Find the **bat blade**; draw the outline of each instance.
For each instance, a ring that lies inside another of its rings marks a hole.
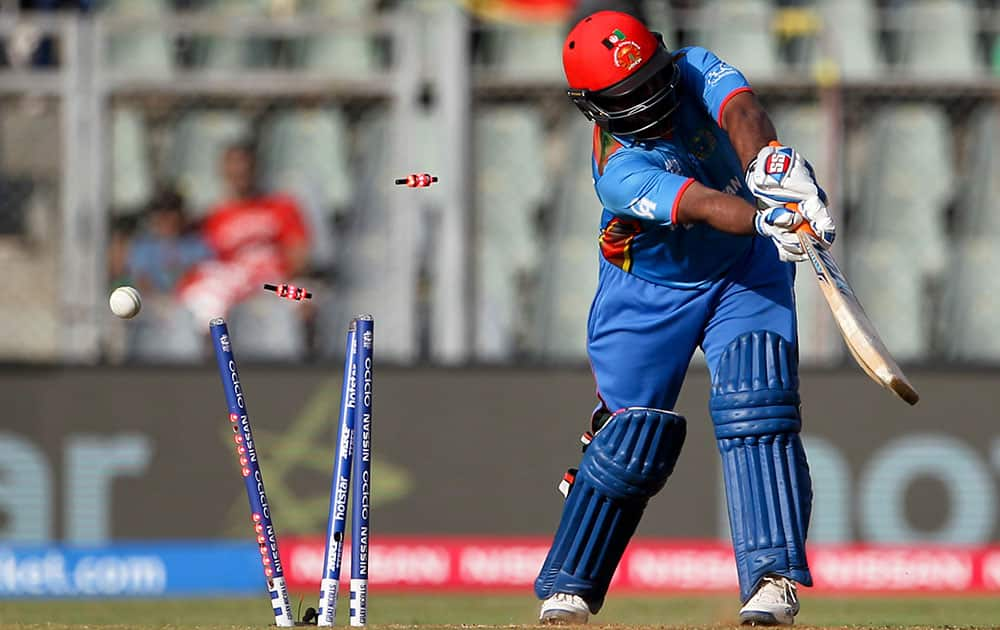
[[[907,378],[888,350],[830,252],[815,246],[814,237],[802,230],[798,236],[826,300],[848,348],[858,365],[875,381],[909,404],[914,406],[919,400],[919,395]]]

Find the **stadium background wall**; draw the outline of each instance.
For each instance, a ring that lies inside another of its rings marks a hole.
[[[212,370],[132,368],[82,369],[17,368],[0,378],[0,538],[11,543],[47,542],[99,543],[114,540],[244,538],[245,500],[229,449],[231,431]],[[407,369],[384,367],[379,372],[374,429],[376,433],[374,502],[379,515],[377,533],[399,535],[442,534],[545,536],[556,522],[561,501],[555,487],[565,468],[579,461],[578,434],[585,428],[594,396],[590,373],[577,369]],[[858,370],[806,372],[802,378],[806,438],[817,494],[811,541],[826,543],[858,542],[980,544],[1000,540],[997,499],[1000,480],[1000,425],[994,399],[997,371],[916,372],[911,376],[925,397],[911,410],[869,383]],[[283,369],[250,366],[243,373],[279,535],[312,536],[323,531],[340,382],[334,373],[319,367]],[[718,538],[727,536],[720,473],[705,475],[704,460],[717,460],[707,412],[707,377],[699,372],[691,375],[677,408],[689,418],[689,437],[676,472],[664,492],[654,499],[639,532],[645,537]]]

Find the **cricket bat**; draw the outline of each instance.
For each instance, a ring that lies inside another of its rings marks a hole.
[[[816,240],[808,223],[802,222],[803,229],[798,229],[797,235],[815,274],[820,288],[831,310],[842,335],[856,362],[872,379],[912,406],[919,401],[919,396],[884,344],[831,253],[816,246]]]

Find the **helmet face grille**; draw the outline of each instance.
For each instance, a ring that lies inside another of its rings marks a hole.
[[[596,91],[580,90],[567,90],[568,96],[587,117],[603,129],[615,135],[630,136],[643,140],[655,139],[673,130],[672,117],[678,106],[679,70],[676,63],[662,45],[652,59],[635,74],[616,84],[605,89]]]

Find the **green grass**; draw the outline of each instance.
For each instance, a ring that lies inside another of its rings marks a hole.
[[[270,613],[263,595],[259,598],[214,600],[0,601],[0,627],[21,630],[61,630],[66,628],[195,629],[211,630],[261,628],[271,625]],[[797,628],[1000,628],[1000,599],[983,597],[937,598],[811,598],[806,591]],[[409,626],[448,627],[533,625],[538,604],[528,595],[444,595],[435,593],[399,595],[373,593],[370,600],[370,620],[372,628]],[[707,596],[703,597],[646,597],[612,598],[594,622],[602,624],[668,628],[709,628],[720,630],[731,627],[737,610],[735,598]],[[305,605],[314,605],[314,596],[309,594]],[[346,602],[341,603],[340,612],[346,614]]]

